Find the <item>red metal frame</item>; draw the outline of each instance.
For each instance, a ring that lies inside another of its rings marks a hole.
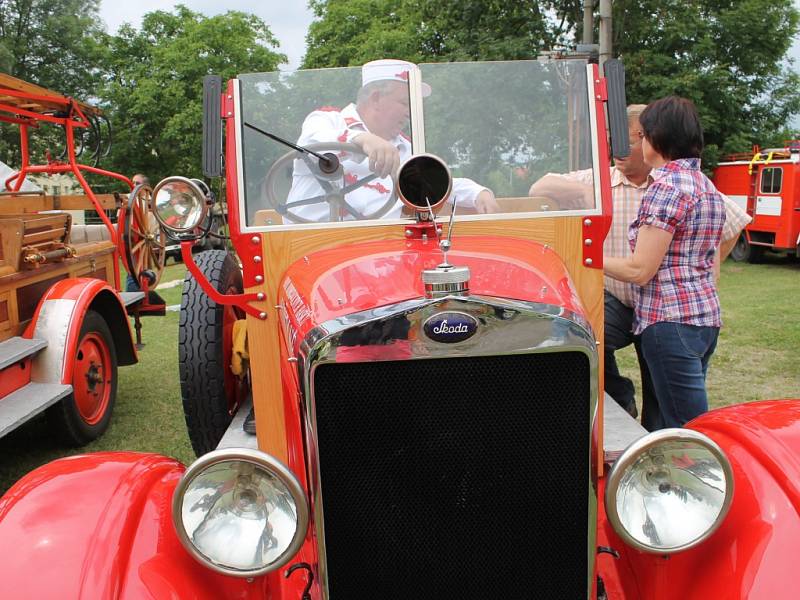
[[[266,313],[257,308],[250,305],[249,302],[262,301],[264,298],[257,293],[229,294],[224,294],[217,291],[210,283],[194,262],[191,249],[195,241],[184,241],[180,243],[182,259],[183,261],[202,289],[215,303],[222,305],[232,305],[237,307],[254,317],[262,319],[266,319]]]
[[[18,192],[28,174],[35,173],[53,174],[71,172],[76,178],[109,232],[111,241],[116,245],[118,241],[117,232],[82,173],[87,172],[114,178],[124,182],[132,189],[133,185],[129,178],[117,173],[78,163],[75,153],[75,128],[86,128],[90,124],[78,103],[74,99],[57,96],[46,96],[18,90],[2,88],[3,95],[32,101],[63,105],[66,116],[61,117],[53,114],[39,113],[9,104],[0,103],[0,111],[14,116],[0,115],[0,120],[18,124],[20,132],[21,165],[19,171],[5,180],[4,186],[7,191]],[[64,127],[66,134],[66,143],[68,162],[51,161],[44,165],[30,165],[28,126],[37,127],[39,122],[47,122]],[[120,288],[120,276],[119,263],[115,260],[113,265],[115,288]]]
[[[225,123],[226,140],[225,153],[228,158],[225,162],[227,189],[227,201],[229,220],[229,228],[231,241],[241,261],[243,269],[243,284],[245,288],[261,285],[264,281],[264,262],[261,257],[263,237],[261,233],[253,233],[245,234],[240,230],[241,216],[239,210],[238,181],[238,166],[236,161],[238,132],[235,127],[234,80],[229,80],[226,90],[222,95],[221,110],[221,117]]]
[[[602,210],[603,214],[584,218],[583,223],[583,258],[584,266],[597,269],[603,269],[603,243],[611,227],[612,213],[613,208],[610,175],[610,169],[599,169]],[[597,120],[597,141],[599,165],[609,165],[610,161],[605,120],[601,115],[605,115],[604,104],[607,100],[607,89],[606,80],[600,76],[598,65],[594,64],[592,68],[593,91]]]

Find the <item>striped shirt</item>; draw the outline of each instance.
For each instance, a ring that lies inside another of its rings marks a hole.
[[[678,159],[652,171],[653,182],[644,195],[637,217],[630,226],[628,235],[631,249],[635,248],[640,226],[647,225],[672,233],[672,240],[657,272],[651,281],[636,290],[634,334],[639,334],[650,325],[659,322],[676,322],[691,325],[721,327],[720,306],[713,274],[713,262],[726,218],[723,199],[712,183],[700,172],[700,159]]]

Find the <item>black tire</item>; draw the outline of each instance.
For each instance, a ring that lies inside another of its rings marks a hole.
[[[54,434],[69,446],[77,447],[82,446],[100,437],[108,428],[116,399],[117,383],[117,355],[112,335],[104,318],[94,310],[88,310],[84,318],[79,335],[75,361],[75,372],[73,378],[74,392],[50,408],[47,413],[49,424]],[[82,415],[75,396],[81,393],[77,387],[82,385],[96,390],[97,383],[79,381],[83,377],[87,377],[87,373],[79,368],[83,360],[82,350],[87,343],[98,346],[105,345],[108,353],[107,359],[109,363],[106,367],[94,372],[97,377],[102,373],[103,381],[100,385],[108,387],[108,398],[99,406],[97,414],[87,418]]]
[[[230,399],[226,393],[225,378],[230,369],[224,358],[223,329],[225,314],[225,307],[212,302],[188,271],[184,280],[181,302],[179,334],[179,370],[183,407],[190,440],[195,453],[200,456],[216,448],[232,419],[230,411]],[[242,276],[238,264],[232,255],[221,249],[198,253],[195,258],[196,265],[219,293],[242,293]]]
[[[738,262],[759,263],[763,257],[765,248],[763,246],[751,245],[746,238],[745,234],[743,232],[739,237],[735,245],[730,254],[730,256],[734,261]]]

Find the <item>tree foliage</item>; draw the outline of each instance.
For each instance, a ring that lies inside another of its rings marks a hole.
[[[128,174],[138,171],[147,173],[153,181],[170,173],[201,177],[201,141],[202,77],[208,74],[218,74],[225,80],[243,72],[275,70],[286,57],[271,50],[277,42],[264,22],[255,16],[233,11],[213,17],[205,17],[179,5],[173,13],[158,11],[145,15],[139,31],[125,24],[115,36],[109,36],[106,63],[107,79],[99,94],[108,107],[116,130],[112,162],[115,169]]]
[[[98,0],[0,0],[0,69],[20,78],[100,105],[113,123],[113,150],[100,166],[129,175],[138,172],[147,173],[153,181],[167,174],[201,176],[201,136],[202,76],[215,73],[227,80],[240,72],[275,70],[287,57],[273,50],[279,45],[265,23],[255,16],[233,11],[209,18],[177,5],[173,12],[157,11],[146,14],[139,29],[124,24],[115,35],[106,33],[98,16]],[[44,149],[58,150],[63,143],[59,128],[44,125],[33,137],[32,158],[38,162],[44,160]],[[17,127],[4,127],[0,139],[0,159],[15,165],[19,163]],[[110,183],[108,179],[94,177],[95,182]]]
[[[97,41],[103,34],[102,22],[98,18],[99,0],[0,0],[0,70],[13,76],[57,91],[63,94],[83,99],[91,97],[97,86],[100,76],[100,48]],[[0,159],[17,165],[19,159],[18,138],[16,127],[1,126],[0,131]],[[61,142],[59,133],[51,128],[44,128],[31,137],[32,153],[40,158],[45,148]]]
[[[722,152],[749,150],[753,143],[764,145],[780,143],[790,116],[800,112],[799,79],[784,59],[798,28],[798,14],[791,0],[615,0],[613,7],[614,53],[626,64],[628,100],[643,104],[671,93],[689,97],[697,104],[706,130],[707,158],[713,163]],[[571,46],[582,39],[582,0],[567,0],[548,2],[482,0],[310,0],[316,19],[310,26],[305,67],[349,66],[380,58],[390,57],[422,62],[535,58],[540,51],[565,43]]]
[[[646,102],[671,94],[689,97],[699,107],[706,135],[706,158],[713,162],[722,153],[749,150],[752,144],[775,145],[782,143],[785,127],[791,116],[800,110],[799,78],[783,60],[797,31],[798,15],[790,0],[618,0],[614,3],[615,49],[626,65],[627,92],[630,102]]]

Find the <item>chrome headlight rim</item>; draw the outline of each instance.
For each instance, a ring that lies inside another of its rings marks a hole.
[[[699,545],[713,535],[725,520],[732,503],[734,494],[734,484],[733,471],[729,460],[719,445],[706,435],[694,430],[681,428],[668,428],[649,433],[628,446],[613,465],[607,479],[604,499],[606,514],[615,532],[627,545],[650,554],[665,555],[675,554]],[[664,548],[647,545],[631,535],[624,526],[617,510],[616,498],[620,483],[627,471],[641,456],[645,452],[656,446],[671,441],[695,442],[705,447],[716,459],[722,468],[726,481],[725,497],[717,517],[712,525],[703,534],[688,542],[674,547]]]
[[[173,493],[172,508],[173,525],[183,547],[200,563],[218,573],[243,578],[257,577],[281,568],[295,556],[302,546],[307,534],[309,519],[309,506],[307,496],[300,483],[288,467],[276,458],[262,451],[245,448],[227,448],[220,450],[215,450],[200,457],[187,468]],[[287,548],[279,558],[260,568],[247,570],[231,568],[213,561],[194,546],[184,526],[182,518],[183,500],[187,488],[197,476],[212,466],[228,461],[244,461],[275,474],[290,492],[297,508],[297,525],[293,539]]]
[[[206,194],[203,189],[198,183],[199,180],[195,180],[180,176],[171,176],[161,180],[152,190],[152,211],[160,225],[169,231],[176,233],[187,233],[192,232],[204,223],[207,215],[208,208],[206,202]],[[158,193],[164,187],[171,183],[181,183],[187,185],[194,196],[198,198],[201,209],[200,217],[191,226],[177,227],[173,224],[167,223],[158,209],[157,202]]]

